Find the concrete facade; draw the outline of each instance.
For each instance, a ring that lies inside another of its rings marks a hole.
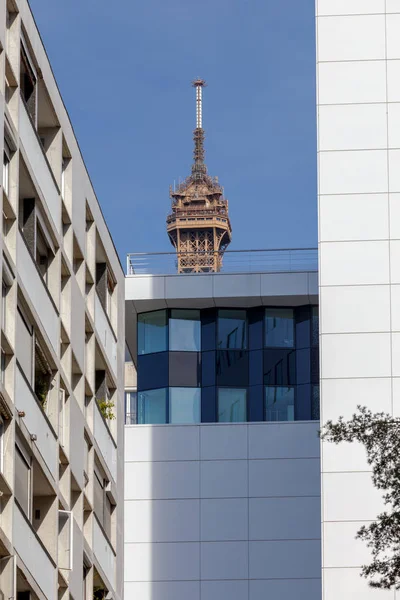
[[[317,60],[319,225],[320,287],[321,421],[351,416],[359,404],[395,415],[399,415],[399,337],[400,199],[399,161],[400,157],[400,42],[400,3],[395,0],[317,0]],[[399,597],[394,591],[372,590],[360,576],[360,566],[369,562],[370,556],[363,543],[355,540],[355,534],[362,524],[373,520],[382,508],[381,496],[373,487],[363,451],[356,446],[322,444],[321,453],[322,487],[322,565],[324,600],[361,600]]]
[[[0,598],[64,599],[123,598],[123,425],[124,333],[124,275],[88,175],[65,108],[27,1],[23,0],[0,0],[0,149],[3,157],[1,258],[2,286],[1,316],[0,449]]]

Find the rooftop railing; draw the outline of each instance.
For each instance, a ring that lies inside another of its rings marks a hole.
[[[223,254],[221,273],[254,273],[261,272],[265,273],[290,272],[316,272],[318,268],[318,248],[284,248],[282,249],[235,250],[227,250]],[[178,257],[178,252],[162,252],[160,253],[131,253],[127,255],[127,276],[144,274],[159,275],[178,275]],[[181,252],[179,256],[182,259],[197,257],[205,259],[212,258],[213,252]]]

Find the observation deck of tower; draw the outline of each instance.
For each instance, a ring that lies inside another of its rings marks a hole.
[[[207,173],[207,168],[204,161],[205,154],[204,145],[205,132],[202,126],[202,92],[207,83],[201,79],[196,79],[191,83],[196,92],[196,127],[194,131],[194,159],[190,175],[176,187],[170,189],[170,197],[172,201],[172,209],[167,218],[167,232],[171,242],[177,251],[177,265],[179,273],[198,273],[217,272],[221,270],[224,251],[231,241],[231,235],[232,231],[228,213],[228,202],[224,197],[223,189],[220,185],[217,177],[210,177]]]

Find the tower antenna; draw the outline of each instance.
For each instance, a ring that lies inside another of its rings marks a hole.
[[[194,131],[194,163],[192,167],[192,175],[197,179],[202,179],[200,178],[208,173],[204,162],[205,153],[204,148],[204,140],[205,134],[202,125],[202,89],[207,85],[204,79],[198,78],[191,82],[196,91],[196,128]]]

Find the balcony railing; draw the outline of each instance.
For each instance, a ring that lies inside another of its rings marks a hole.
[[[224,252],[221,273],[254,273],[261,272],[265,273],[292,272],[316,272],[318,268],[318,248],[295,248],[291,249],[229,250]],[[193,258],[194,252],[163,252],[161,253],[131,253],[127,255],[127,275],[141,275],[145,274],[160,275],[174,275],[178,273],[178,258]],[[211,252],[198,252],[194,254],[200,258],[210,256]]]

